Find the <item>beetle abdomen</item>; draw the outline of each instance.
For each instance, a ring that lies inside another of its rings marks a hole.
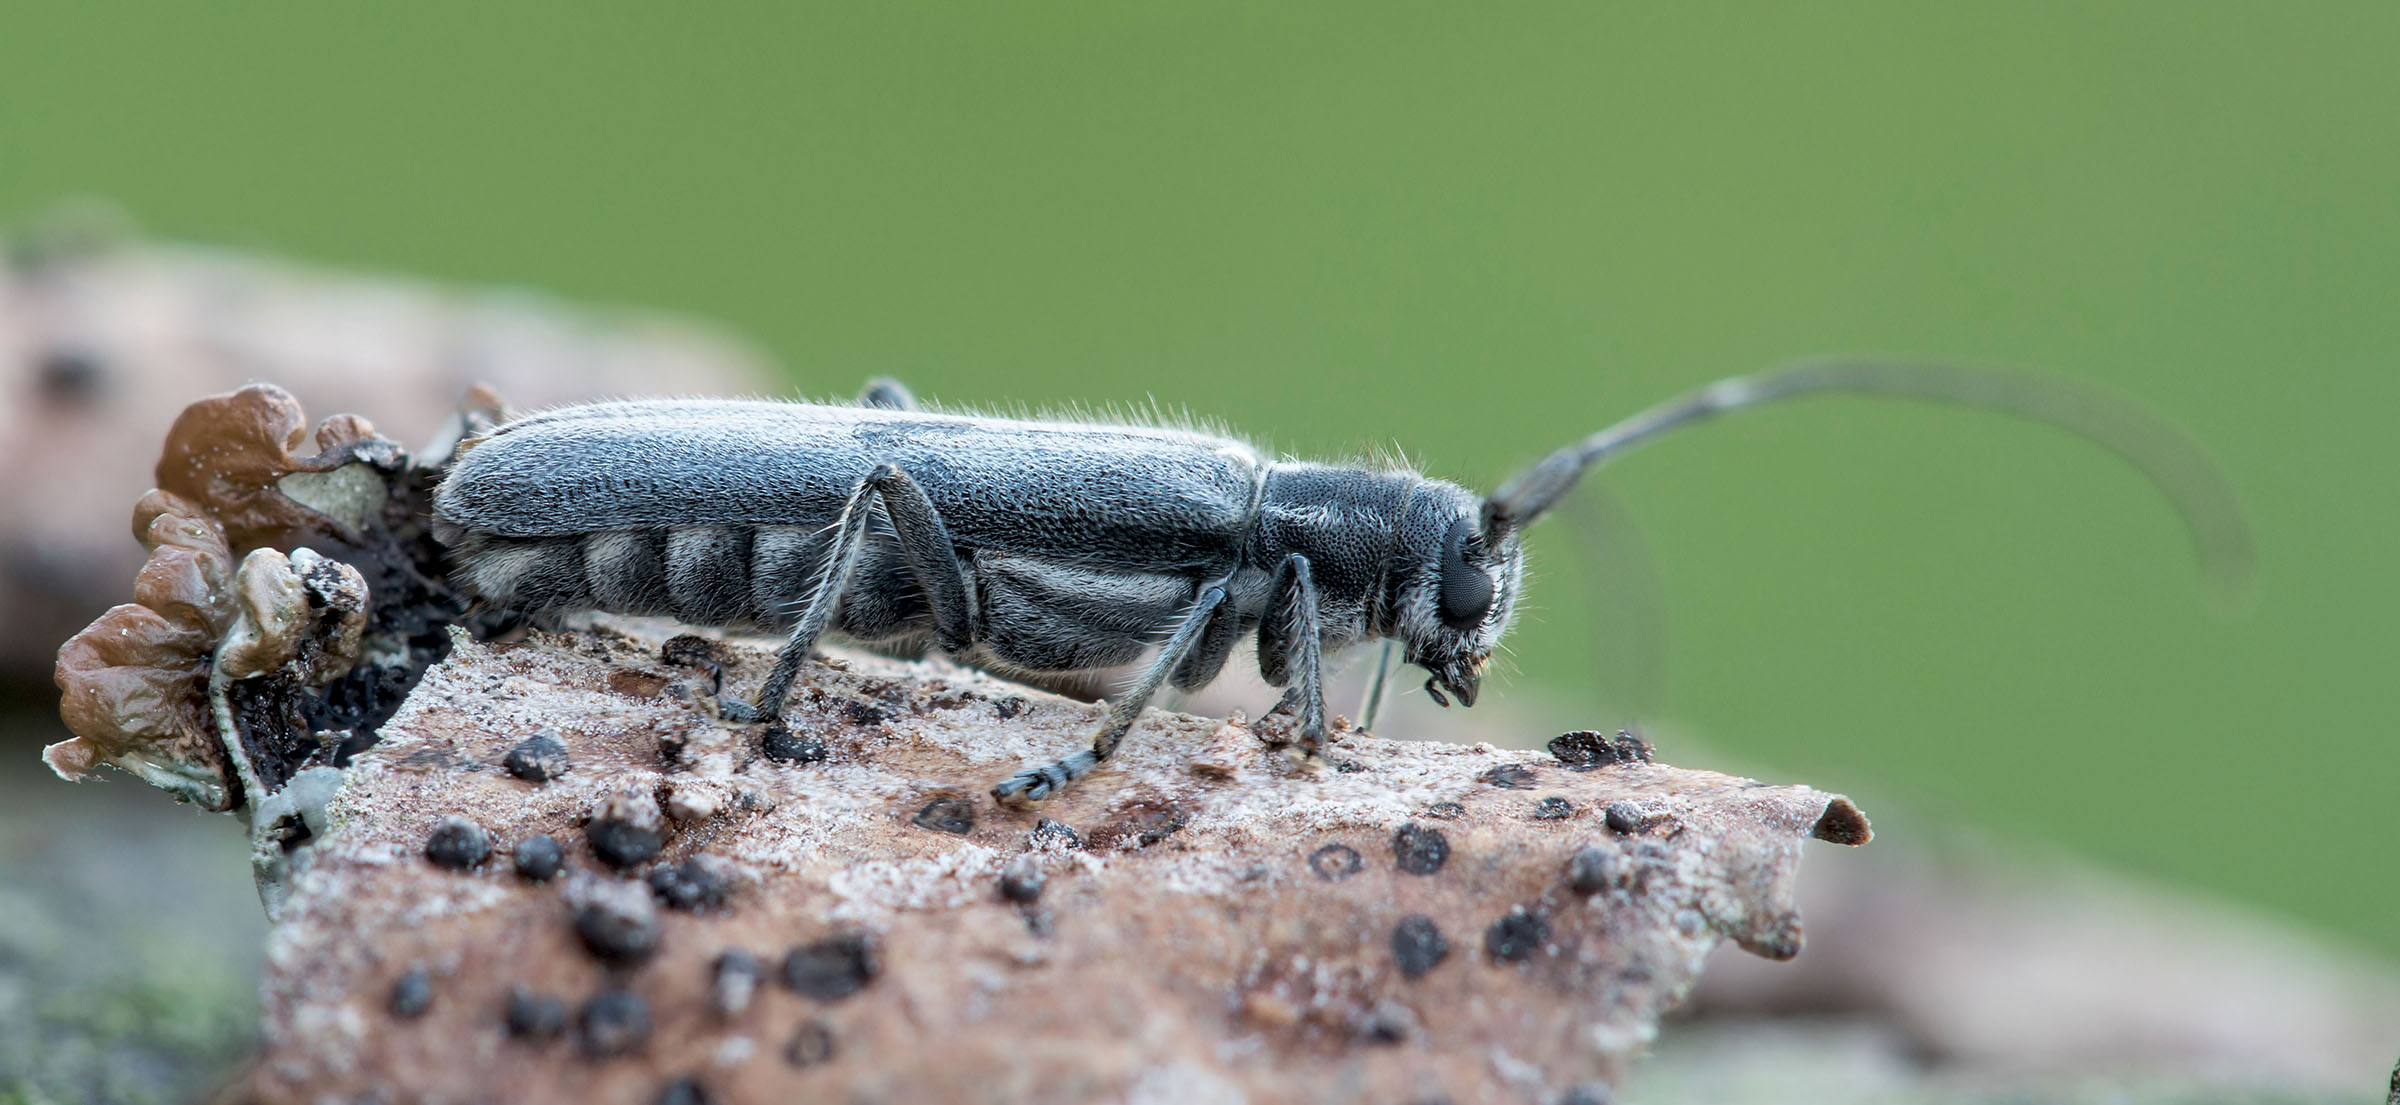
[[[457,578],[473,593],[502,608],[527,613],[593,611],[672,618],[693,625],[785,631],[796,621],[827,555],[827,531],[816,527],[707,525],[611,531],[545,538],[510,538],[472,530],[456,538]],[[927,612],[896,544],[872,534],[853,577],[876,585],[843,596],[835,625],[861,641],[878,642],[921,635],[928,629]]]
[[[693,625],[738,626],[788,624],[790,615],[776,616],[799,599],[810,573],[803,561],[812,551],[772,527],[765,536],[751,526],[687,526],[537,538],[512,538],[471,531],[459,540],[456,554],[459,575],[472,592],[497,605],[524,613],[593,610],[622,614],[670,616]]]

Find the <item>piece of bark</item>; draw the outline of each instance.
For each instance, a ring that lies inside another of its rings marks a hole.
[[[538,635],[518,646],[459,643],[355,762],[287,888],[265,988],[264,1052],[241,1094],[257,1102],[348,1100],[372,1091],[405,1101],[649,1101],[686,1081],[722,1101],[1031,1102],[1550,1102],[1615,1084],[1721,939],[1781,959],[1801,946],[1791,889],[1803,839],[1865,840],[1866,821],[1844,798],[1640,761],[1578,772],[1541,753],[1343,735],[1325,768],[1300,769],[1281,751],[1194,772],[1194,757],[1227,740],[1224,721],[1150,714],[1115,761],[1036,813],[1002,810],[985,793],[995,780],[1087,741],[1101,711],[946,666],[858,659],[806,668],[790,725],[825,756],[782,763],[760,755],[757,730],[715,721],[707,674],[660,661],[664,633],[636,629]],[[539,833],[567,844],[567,875],[533,884],[497,863],[455,872],[425,859],[427,836],[451,816],[488,828],[500,850]],[[596,859],[586,830],[631,795],[701,816],[655,821],[665,835],[658,859],[624,870]],[[625,919],[589,916],[597,884],[666,891],[696,859],[723,881],[722,896]],[[508,1034],[515,993],[557,998],[591,1024],[548,1046]],[[501,769],[509,750],[537,730],[564,741],[575,770],[536,784]],[[717,967],[735,952],[764,963],[766,979],[728,1015]],[[431,997],[407,1020],[388,1011],[395,984],[422,965]],[[727,687],[753,686],[769,654],[738,645],[723,654]],[[1608,827],[1612,804],[1643,811],[1632,834]],[[1486,782],[1499,766],[1523,787]]]
[[[235,568],[223,527],[196,503],[169,491],[152,491],[136,509],[136,528],[152,555],[135,583],[135,602],[115,607],[60,648],[54,673],[62,693],[61,716],[73,737],[46,747],[42,757],[60,777],[80,781],[102,765],[119,768],[205,808],[220,811],[265,792],[247,755],[230,753],[220,733],[242,709],[224,693],[236,681],[260,680],[295,692],[320,688],[349,673],[358,655],[366,623],[367,587],[358,570],[305,549],[250,548]]]

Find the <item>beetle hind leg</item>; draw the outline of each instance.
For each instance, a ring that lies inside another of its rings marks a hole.
[[[1166,680],[1182,666],[1200,644],[1217,608],[1226,601],[1227,580],[1208,584],[1183,615],[1171,637],[1138,678],[1110,708],[1102,728],[1089,748],[1042,767],[1025,769],[994,787],[991,793],[1003,806],[1024,807],[1048,800],[1073,781],[1091,773],[1114,752]]]
[[[944,524],[922,487],[896,466],[885,463],[858,482],[834,523],[835,537],[800,616],[760,692],[757,704],[722,701],[719,715],[734,722],[777,722],[800,667],[831,622],[843,591],[855,571],[867,538],[875,502],[880,501],[934,620],[936,644],[956,656],[973,648],[979,629],[966,573]]]

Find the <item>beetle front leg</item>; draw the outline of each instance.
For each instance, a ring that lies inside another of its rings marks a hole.
[[[1088,774],[1111,756],[1161,686],[1193,652],[1202,639],[1214,613],[1226,600],[1227,579],[1208,584],[1185,612],[1171,637],[1136,681],[1111,707],[1102,728],[1090,748],[1041,768],[1024,770],[992,788],[993,797],[1003,805],[1023,807],[1047,800],[1072,781]]]
[[[1296,702],[1301,753],[1310,757],[1321,756],[1327,735],[1322,680],[1322,644],[1318,599],[1308,559],[1293,553],[1280,564],[1270,595],[1266,616],[1260,624],[1257,648],[1262,676],[1272,685],[1288,687]]]

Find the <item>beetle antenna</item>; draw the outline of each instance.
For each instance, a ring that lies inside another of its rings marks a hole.
[[[2118,394],[2063,375],[1919,362],[1828,360],[1811,361],[1717,382],[1634,415],[1555,452],[1507,480],[1484,504],[1483,529],[1487,542],[1528,525],[1550,510],[1589,469],[1667,432],[1737,411],[1810,395],[1840,393],[1888,395],[1996,410],[2071,431],[2113,452],[2142,472],[2177,510],[2188,531],[2204,573],[2224,599],[2237,601],[2247,594],[2256,570],[2256,550],[2246,517],[2223,474],[2197,445],[2165,418]]]

